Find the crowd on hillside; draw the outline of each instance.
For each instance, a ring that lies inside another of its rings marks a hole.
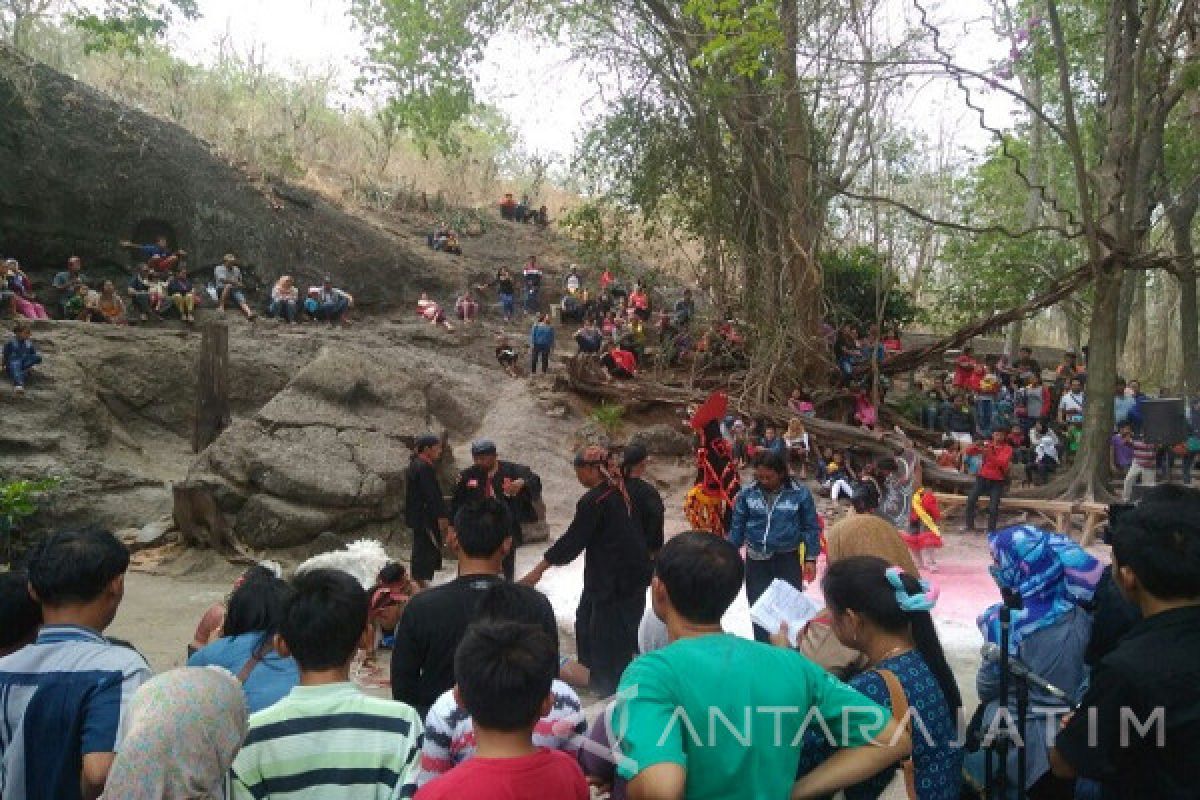
[[[19,319],[33,320],[53,318],[119,325],[154,322],[173,317],[187,323],[194,323],[196,308],[211,307],[222,314],[231,306],[241,311],[251,321],[259,316],[248,301],[246,280],[236,256],[228,253],[212,270],[212,279],[204,285],[195,284],[187,269],[187,252],[169,249],[165,237],[152,244],[122,243],[137,259],[124,286],[113,280],[95,280],[85,272],[82,259],[73,255],[42,294],[15,259],[4,260],[5,279],[0,289],[0,309]],[[307,320],[346,324],[346,315],[355,303],[349,293],[334,286],[330,275],[319,285],[308,287],[302,294],[290,275],[283,275],[272,286],[269,294],[262,298],[262,311],[269,317],[292,323]]]
[[[1111,569],[1066,537],[1023,525],[991,533],[992,575],[1005,599],[980,610],[979,628],[989,648],[1003,647],[1066,697],[1033,682],[1022,754],[992,750],[997,726],[1013,725],[1016,697],[990,654],[977,668],[980,704],[964,741],[957,726],[969,713],[931,618],[939,598],[901,536],[920,499],[917,454],[877,461],[853,495],[854,512],[823,531],[812,496],[789,468],[787,447],[770,443],[753,457],[754,481],[738,493],[727,535],[695,531],[666,535],[661,495],[644,476],[648,455],[634,446],[617,455],[595,445],[577,453],[572,466],[583,490],[570,525],[518,583],[512,555],[542,487],[532,468],[500,459],[494,442],[478,439],[447,503],[434,475],[444,442],[433,435],[419,437],[406,477],[405,515],[415,537],[410,567],[391,562],[366,581],[334,568],[303,568],[289,580],[269,561],[242,574],[225,602],[204,612],[188,650],[188,666],[154,675],[133,644],[104,637],[122,602],[130,554],[110,532],[69,529],[43,539],[19,571],[0,574],[0,791],[6,799],[262,798],[383,800],[387,798],[590,798],[593,787],[615,798],[817,798],[843,790],[848,798],[958,799],[965,788],[991,783],[994,797],[1014,796],[1018,779],[1029,798],[1181,798],[1195,796],[1200,678],[1200,491],[1161,486],[1111,522]],[[822,555],[824,609],[796,629],[756,626],[753,640],[728,634],[721,623],[742,589],[753,604],[779,581],[799,589],[815,580]],[[561,653],[553,608],[535,588],[547,572],[583,556],[585,576],[575,620],[576,659]],[[391,647],[391,699],[365,694],[354,681],[379,645]],[[457,578],[434,586],[445,543],[457,556]],[[600,715],[584,715],[576,686],[608,699]]]

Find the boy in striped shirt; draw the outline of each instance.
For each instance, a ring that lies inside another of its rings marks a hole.
[[[231,780],[234,799],[243,800],[393,800],[413,795],[423,728],[417,714],[407,705],[362,694],[349,680],[350,665],[358,647],[370,644],[367,594],[353,577],[339,570],[313,570],[294,579],[294,594],[285,607],[274,648],[284,657],[294,657],[300,668],[300,684],[274,706],[252,715],[247,739],[233,765]]]

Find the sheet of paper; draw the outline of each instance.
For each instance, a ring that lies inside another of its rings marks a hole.
[[[750,609],[750,613],[752,621],[773,635],[779,631],[782,623],[787,622],[789,639],[793,647],[798,644],[798,637],[808,622],[816,616],[820,609],[810,598],[783,580],[776,578],[772,582]]]

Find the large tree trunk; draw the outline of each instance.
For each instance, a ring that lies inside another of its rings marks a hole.
[[[1195,251],[1192,238],[1192,227],[1200,202],[1200,188],[1191,177],[1189,190],[1169,210],[1167,214],[1171,227],[1176,266],[1173,271],[1180,288],[1179,302],[1182,372],[1183,384],[1189,394],[1200,388],[1200,319],[1198,319]]]

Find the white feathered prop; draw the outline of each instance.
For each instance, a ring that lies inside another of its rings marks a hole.
[[[368,539],[362,539],[349,544],[346,549],[319,554],[301,563],[295,570],[295,576],[314,569],[337,569],[352,575],[367,590],[375,586],[377,576],[382,568],[391,561],[380,542]]]

